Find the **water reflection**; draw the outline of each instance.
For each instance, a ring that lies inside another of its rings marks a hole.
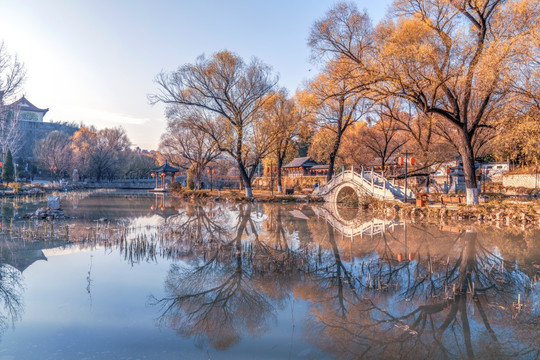
[[[259,237],[261,230],[261,217],[252,205],[238,205],[229,214],[225,214],[222,208],[204,208],[200,206],[188,206],[185,212],[170,222],[178,233],[186,234],[190,251],[203,253],[201,258],[193,258],[189,265],[173,265],[166,279],[165,285],[168,296],[154,302],[164,310],[159,320],[161,324],[172,328],[185,337],[194,337],[200,345],[207,342],[216,349],[224,350],[239,342],[245,335],[260,336],[268,330],[270,322],[275,320],[277,308],[282,308],[287,295],[286,279],[282,277],[269,278],[264,275],[271,271],[283,270],[285,250],[271,243],[263,242]]]
[[[291,328],[296,323],[279,324],[287,307],[294,299],[306,302],[308,311],[300,315],[302,338],[332,357],[347,358],[536,358],[540,356],[537,339],[540,334],[539,291],[537,282],[540,247],[538,230],[519,231],[467,226],[441,228],[439,224],[408,223],[394,219],[377,219],[364,212],[351,216],[345,211],[309,205],[242,204],[183,202],[162,196],[124,195],[116,197],[106,194],[106,198],[98,196],[72,197],[77,206],[68,206],[76,221],[54,222],[20,222],[2,232],[5,245],[1,247],[0,294],[3,309],[0,325],[19,319],[22,311],[22,271],[43,257],[42,248],[60,246],[75,249],[104,249],[104,256],[118,253],[135,271],[140,264],[166,262],[168,270],[159,280],[164,282],[164,296],[156,294],[150,300],[159,326],[172,329],[184,338],[193,338],[198,346],[230,351],[245,338],[263,338],[276,327]],[[2,209],[6,217],[17,218],[17,209]],[[21,251],[14,251],[15,242]]]
[[[487,234],[471,229],[457,233],[440,232],[436,226],[373,220],[351,225],[349,219],[340,225],[327,216],[322,216],[324,209],[307,207],[288,211],[281,207],[269,206],[238,205],[228,212],[224,208],[208,209],[201,206],[190,207],[174,221],[178,234],[188,235],[177,239],[189,248],[189,263],[172,267],[165,284],[169,296],[154,301],[164,309],[159,323],[174,328],[184,337],[194,336],[200,344],[207,341],[217,349],[226,349],[239,341],[242,336],[262,336],[288,295],[310,301],[309,338],[314,339],[314,345],[340,357],[393,358],[397,357],[414,358],[534,357],[539,355],[536,339],[538,333],[537,290],[535,280],[513,262],[507,261]],[[253,217],[254,209],[266,215]]]

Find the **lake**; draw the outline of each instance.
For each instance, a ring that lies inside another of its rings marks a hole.
[[[154,194],[101,191],[64,194],[60,202],[69,219],[50,221],[22,219],[24,215],[47,203],[4,200],[1,204],[0,277],[0,360],[7,359],[426,359],[442,358],[457,359],[536,359],[540,357],[540,294],[538,282],[540,271],[540,230],[536,228],[502,227],[486,224],[412,222],[389,218],[376,218],[360,210],[336,208],[329,204],[292,203],[286,204],[191,202]]]

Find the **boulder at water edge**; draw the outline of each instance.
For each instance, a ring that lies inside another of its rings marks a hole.
[[[49,198],[48,196],[47,207],[52,210],[57,210],[61,209],[59,196],[50,196]]]

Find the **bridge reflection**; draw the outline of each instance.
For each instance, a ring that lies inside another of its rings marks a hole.
[[[365,236],[374,236],[389,230],[394,230],[395,227],[402,226],[406,223],[400,220],[391,220],[374,218],[364,219],[358,217],[351,219],[347,219],[341,216],[339,211],[332,211],[327,207],[321,206],[312,208],[318,219],[323,219],[342,235],[353,238],[359,236],[362,238]]]

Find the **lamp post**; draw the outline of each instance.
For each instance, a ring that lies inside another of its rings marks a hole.
[[[482,168],[479,169],[480,185],[480,192],[483,192],[482,180],[483,180],[482,172]]]
[[[409,155],[408,151],[405,151],[405,158],[401,157],[398,158],[398,164],[400,165],[404,165],[405,163],[405,176],[404,195],[404,200],[405,204],[407,201],[407,186],[408,166],[408,155]],[[414,166],[415,162],[415,158],[413,156],[410,160],[412,166]]]
[[[211,191],[213,190],[213,174],[215,174],[215,169],[210,169],[212,168],[208,169],[208,174],[210,175],[210,179]]]
[[[447,189],[446,193],[448,194],[450,189],[450,168],[448,167],[446,168],[447,180]]]

